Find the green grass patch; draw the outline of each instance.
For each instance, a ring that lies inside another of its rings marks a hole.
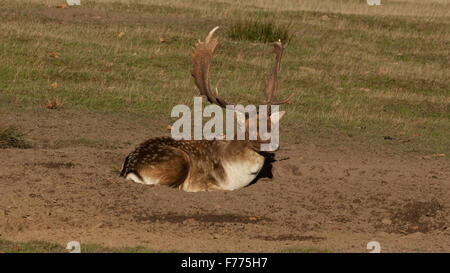
[[[244,20],[238,21],[231,25],[228,35],[230,39],[237,40],[243,40],[255,42],[263,42],[261,43],[274,42],[280,40],[285,43],[288,43],[292,37],[291,28],[290,24],[277,23],[274,21],[268,21],[256,19],[250,20]]]
[[[15,242],[4,240],[0,240],[0,252],[3,253],[59,253],[66,252],[63,246],[55,243],[48,242],[35,240],[33,241],[17,243]]]
[[[67,253],[70,251],[64,246],[56,243],[44,241],[36,240],[25,242],[14,242],[6,240],[0,240],[0,253]],[[107,247],[97,244],[80,244],[81,248],[81,253],[154,253],[159,252],[142,246],[131,247],[127,247],[113,248]]]
[[[15,148],[24,149],[31,148],[32,146],[29,142],[24,139],[24,134],[17,129],[16,127],[12,126],[10,126],[5,129],[1,130],[0,128],[0,148],[2,149],[11,148]]]

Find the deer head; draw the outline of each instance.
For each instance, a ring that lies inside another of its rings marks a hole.
[[[217,90],[213,93],[210,86],[209,75],[210,65],[215,51],[220,45],[219,40],[213,37],[214,32],[220,27],[215,27],[208,34],[204,41],[199,41],[193,49],[192,56],[193,66],[191,72],[197,87],[202,95],[206,96],[209,102],[217,105],[223,108],[236,110],[233,104],[230,104],[220,97]],[[284,100],[278,100],[279,83],[278,78],[284,47],[280,40],[270,44],[273,46],[273,52],[276,56],[274,65],[271,74],[266,78],[264,92],[265,98],[261,104],[268,106],[266,113],[257,112],[255,118],[260,121],[261,114],[265,116],[262,120],[266,120],[267,132],[271,132],[272,124],[279,123],[279,121],[284,114],[284,111],[271,113],[271,105],[280,105],[289,102],[293,96],[293,92]],[[245,139],[249,140],[249,126],[251,119],[248,113],[244,113],[246,118],[241,126],[245,126]],[[270,135],[260,135],[258,129],[257,136],[257,142],[270,142]]]

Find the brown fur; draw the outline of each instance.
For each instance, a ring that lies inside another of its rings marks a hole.
[[[189,165],[188,158],[182,151],[176,150],[174,152],[166,155],[163,160],[156,162],[141,162],[138,171],[141,177],[150,177],[156,180],[158,180],[160,185],[164,185],[172,187],[179,187],[185,180],[189,172]]]
[[[183,140],[177,141],[170,138],[155,138],[147,141],[139,145],[127,158],[122,171],[122,177],[131,172],[143,179],[150,178],[154,180],[158,180],[158,184],[182,189],[190,191],[203,191],[220,189],[220,185],[226,180],[227,176],[223,167],[223,162],[255,161],[255,156],[260,157],[255,153],[248,153],[253,150],[254,142],[244,141],[221,141],[193,140],[187,141]]]

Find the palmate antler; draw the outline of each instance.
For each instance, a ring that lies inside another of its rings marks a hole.
[[[213,33],[220,27],[216,27],[211,30],[203,42],[199,41],[193,49],[192,58],[193,66],[191,73],[201,94],[206,96],[209,102],[220,106],[224,108],[229,105],[226,101],[219,97],[216,90],[216,94],[212,94],[209,79],[209,74],[210,64],[215,51],[220,44],[217,38],[213,38]],[[276,57],[275,64],[271,74],[269,76],[266,81],[264,92],[265,96],[264,104],[271,105],[280,105],[289,102],[293,96],[293,92],[285,99],[280,101],[277,97],[279,88],[278,76],[280,69],[281,60],[283,51],[283,46],[280,40],[276,42],[272,43]]]
[[[212,37],[214,33],[219,27],[218,26],[211,30],[203,42],[199,41],[196,45],[193,51],[192,55],[193,67],[191,73],[194,78],[196,85],[200,91],[201,94],[206,96],[209,102],[214,103],[224,108],[229,104],[219,97],[217,92],[215,96],[211,91],[209,79],[209,73],[210,65],[214,52],[219,45],[218,39]]]
[[[273,53],[277,54],[276,55],[276,60],[272,72],[267,79],[265,85],[264,93],[266,98],[263,103],[270,105],[278,105],[283,104],[289,102],[293,96],[293,92],[285,99],[281,101],[277,98],[279,89],[278,74],[280,72],[281,60],[284,47],[279,39],[279,41],[271,43],[274,48]]]

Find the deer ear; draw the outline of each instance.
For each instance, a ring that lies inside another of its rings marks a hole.
[[[281,112],[276,112],[272,113],[270,117],[272,122],[277,123],[278,123],[285,113],[285,111],[279,111]]]

